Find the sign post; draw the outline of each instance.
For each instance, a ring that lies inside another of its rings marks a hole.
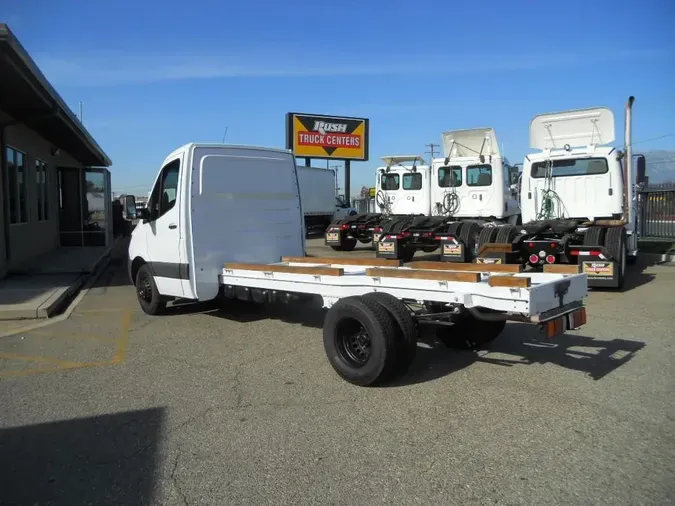
[[[365,118],[360,118],[298,113],[286,113],[286,148],[292,150],[296,157],[304,157],[306,166],[310,166],[311,159],[332,159],[345,161],[345,200],[350,203],[351,168],[350,164],[351,160],[361,161],[367,161],[369,156],[369,120]]]

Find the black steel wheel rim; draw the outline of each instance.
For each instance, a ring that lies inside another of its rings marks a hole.
[[[371,355],[371,338],[367,331],[361,323],[353,319],[347,319],[342,321],[337,325],[336,332],[336,348],[342,359],[354,367],[362,367],[366,365]]]
[[[145,273],[140,273],[139,276],[138,285],[137,289],[139,298],[145,302],[150,303],[152,299],[152,287],[149,275]]]

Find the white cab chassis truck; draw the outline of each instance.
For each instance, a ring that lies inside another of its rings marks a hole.
[[[390,220],[375,229],[378,257],[411,260],[417,250],[432,252],[440,247],[441,261],[458,262],[474,262],[482,245],[496,239],[500,232],[506,240],[508,235],[520,221],[520,208],[514,185],[518,172],[502,154],[493,127],[449,131],[442,134],[444,157],[433,160],[429,172],[425,209],[422,216],[400,216]],[[511,224],[510,228],[499,228]]]
[[[371,258],[318,258],[305,256],[304,224],[295,159],[290,151],[259,147],[193,143],[180,147],[167,157],[157,175],[147,208],[138,210],[140,222],[133,232],[129,247],[129,274],[142,310],[151,316],[172,312],[171,300],[208,301],[219,297],[260,303],[300,301],[305,308],[312,302],[328,310],[324,319],[323,340],[328,362],[343,379],[357,385],[374,385],[404,374],[415,358],[419,327],[434,324],[438,337],[450,346],[474,348],[498,337],[508,320],[539,325],[544,335],[550,338],[587,322],[584,301],[587,294],[587,276],[581,273],[524,273],[520,265],[488,265],[427,262],[402,268],[400,261]],[[135,210],[134,196],[128,196],[124,205]]]
[[[525,156],[520,193],[523,222],[516,235],[506,242],[498,239],[486,247],[482,260],[487,262],[518,263],[537,269],[565,264],[587,274],[590,287],[622,288],[627,264],[635,261],[638,253],[637,242],[638,208],[636,190],[645,179],[646,169],[644,157],[637,158],[637,171],[633,169],[631,147],[632,105],[635,99],[631,95],[625,107],[625,152],[606,145],[615,141],[614,113],[605,106],[538,115],[530,123],[530,146],[541,151]]]

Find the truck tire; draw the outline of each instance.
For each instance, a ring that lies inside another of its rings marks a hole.
[[[506,325],[506,321],[486,321],[477,319],[470,315],[467,315],[452,326],[440,326],[436,327],[436,337],[448,347],[453,349],[466,350],[476,350],[480,348],[485,344],[494,340],[502,333]]]
[[[472,262],[477,257],[479,236],[481,232],[481,227],[478,223],[471,221],[467,221],[462,223],[459,229],[459,238],[464,245],[466,253],[467,262]]]
[[[496,239],[499,229],[498,227],[483,227],[479,236],[478,243],[478,252],[485,245],[490,243],[494,243]]]
[[[583,245],[589,247],[602,247],[604,244],[605,238],[607,231],[607,227],[596,226],[592,226],[587,229],[584,235]]]
[[[147,314],[152,316],[161,314],[166,309],[166,301],[163,300],[154,281],[152,273],[148,264],[145,264],[141,266],[136,275],[135,285],[137,298],[142,310]]]
[[[394,375],[401,376],[405,374],[415,359],[417,348],[418,329],[409,309],[403,302],[392,295],[384,292],[371,292],[363,295],[364,299],[371,300],[381,305],[394,319],[400,332],[396,342],[396,364],[394,368]]]
[[[625,273],[627,261],[626,240],[626,233],[624,227],[609,227],[607,230],[604,241],[604,246],[606,251],[614,260],[618,262],[619,268],[617,289],[620,290],[623,288],[625,277]]]
[[[345,297],[334,304],[324,318],[323,335],[324,349],[330,364],[337,374],[349,383],[360,386],[371,386],[389,380],[396,365],[396,322],[389,312],[376,302],[362,297]]]
[[[496,237],[495,242],[501,244],[511,244],[518,234],[518,229],[513,225],[507,225],[509,224],[498,227],[498,232]]]

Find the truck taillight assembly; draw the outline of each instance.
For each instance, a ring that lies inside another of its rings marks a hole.
[[[342,230],[342,231],[350,229],[350,225],[346,224],[342,224],[341,226],[340,224],[340,230]]]
[[[534,254],[531,254],[529,258],[530,263],[535,264],[539,263],[539,259],[538,255]]]
[[[557,258],[553,255],[547,255],[545,259],[548,264],[551,264],[555,263],[556,259]]]

